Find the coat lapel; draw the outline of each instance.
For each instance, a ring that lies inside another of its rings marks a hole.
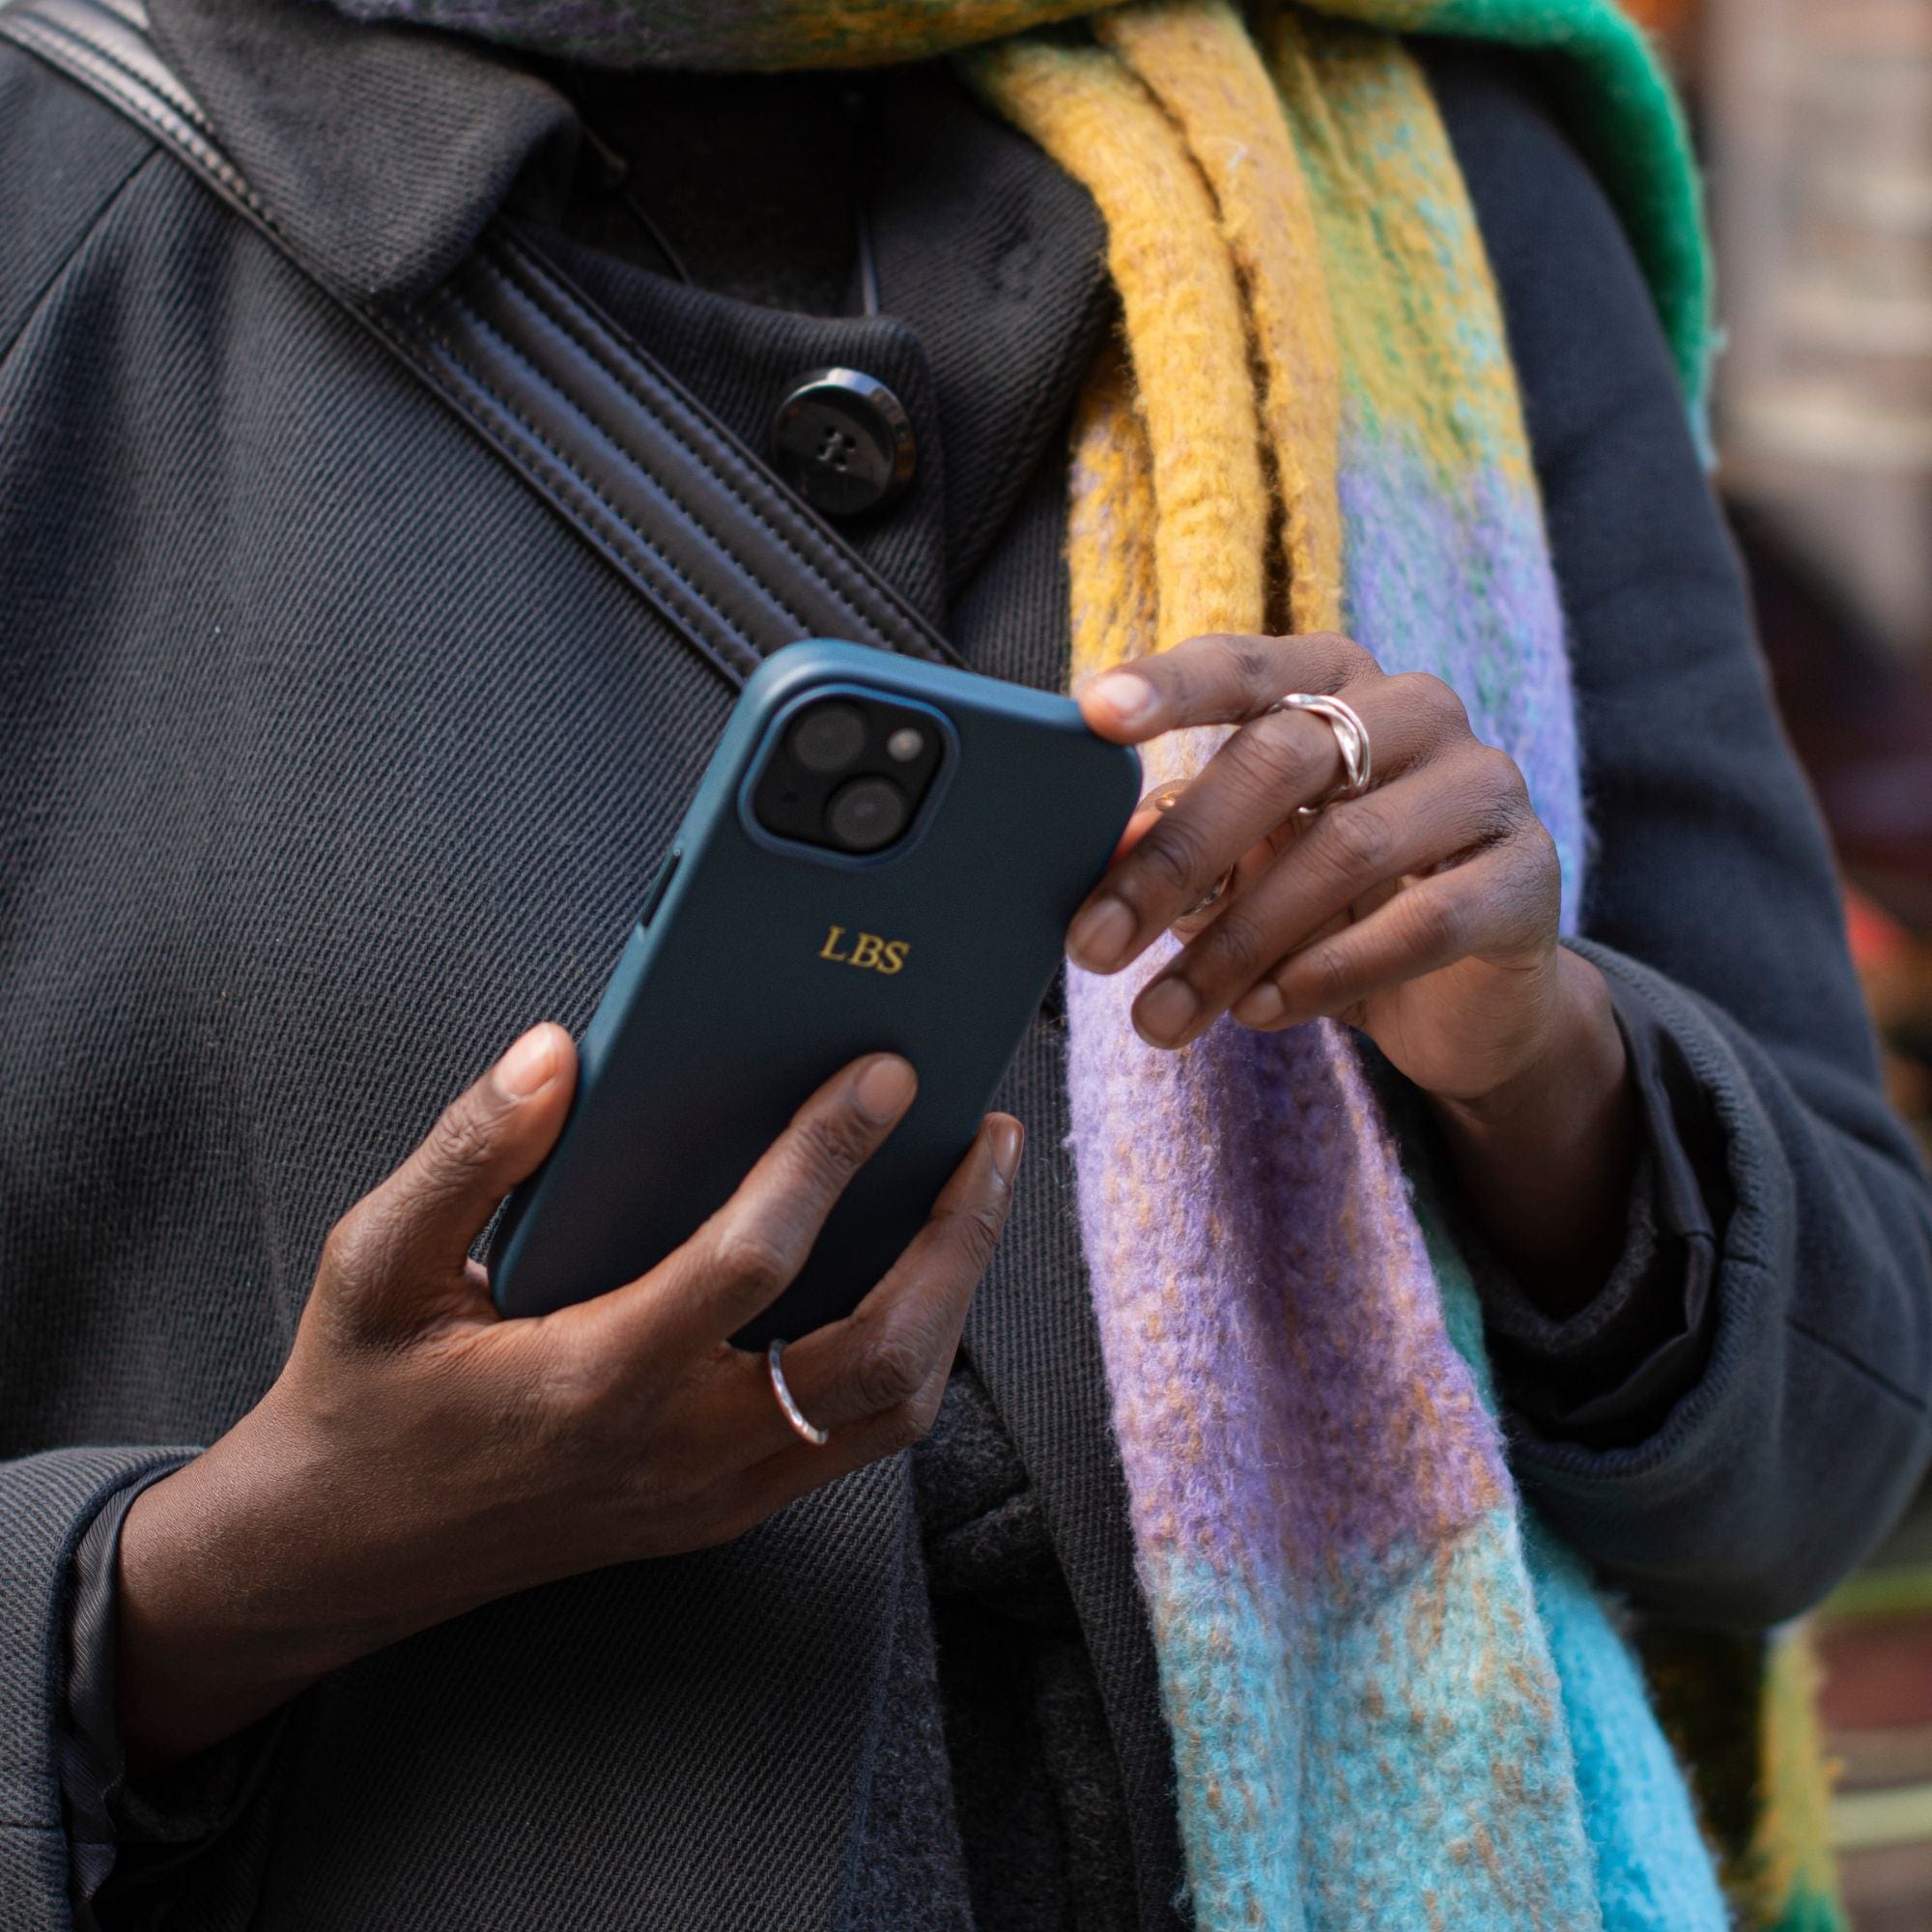
[[[1073,1186],[1065,1079],[1065,1031],[1056,1020],[1037,1019],[997,1101],[1021,1119],[1028,1129],[1028,1153],[1020,1167],[1011,1228],[976,1297],[966,1333],[966,1349],[1033,1480],[1089,1646],[1117,1752],[1127,1806],[1144,1928],[1182,1927],[1175,1903],[1181,1876],[1170,1740],[1160,1705],[1151,1632],[1136,1578],[1126,1491],[1112,1434],[1105,1374],[1075,1218],[1068,1208]]]

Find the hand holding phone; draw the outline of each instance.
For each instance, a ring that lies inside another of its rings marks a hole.
[[[1000,1114],[986,1119],[922,1228],[850,1316],[807,1337],[785,1355],[785,1376],[804,1412],[832,1433],[824,1448],[801,1441],[774,1400],[763,1357],[729,1349],[724,1339],[786,1290],[841,1194],[905,1117],[916,1084],[905,1061],[878,1054],[842,1068],[810,1096],[713,1216],[644,1276],[540,1321],[503,1321],[468,1251],[504,1191],[535,1168],[561,1127],[576,1073],[575,1051],[562,1028],[534,1028],[450,1108],[399,1170],[348,1212],[330,1235],[288,1363],[265,1399],[207,1452],[137,1497],[122,1532],[118,1672],[128,1762],[137,1772],[157,1770],[232,1735],[329,1670],[495,1598],[593,1568],[724,1543],[802,1494],[915,1440],[937,1409],[968,1303],[1005,1221],[1021,1143],[1019,1123]]]

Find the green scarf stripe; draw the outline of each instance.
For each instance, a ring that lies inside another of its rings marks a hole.
[[[1311,9],[1372,25],[1495,43],[1546,54],[1567,126],[1616,208],[1650,287],[1683,385],[1701,431],[1707,410],[1713,331],[1713,275],[1699,181],[1681,101],[1638,26],[1610,0],[1426,0],[1407,5],[1381,0],[1305,0]]]

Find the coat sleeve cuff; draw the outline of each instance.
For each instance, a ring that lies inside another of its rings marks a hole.
[[[1763,1629],[1814,1604],[1895,1517],[1925,1464],[1929,1414],[1916,1388],[1916,1330],[1899,1329],[1896,1363],[1839,1337],[1879,1326],[1910,1286],[1910,1229],[1921,1181],[1805,1107],[1760,1047],[1717,1008],[1652,968],[1600,944],[1578,940],[1575,950],[1600,967],[1620,1001],[1648,1015],[1671,1040],[1684,1082],[1705,1110],[1712,1135],[1698,1159],[1715,1228],[1708,1344],[1702,1373],[1642,1439],[1598,1447],[1542,1430],[1528,1417],[1511,1414],[1511,1463],[1544,1518],[1607,1577],[1652,1609],[1700,1623]]]
[[[0,1892],[12,1909],[7,1923],[22,1932],[65,1932],[71,1922],[69,1889],[71,1858],[60,1774],[67,1662],[65,1642],[73,1557],[89,1524],[107,1496],[148,1473],[174,1466],[195,1453],[187,1448],[105,1446],[51,1450],[0,1464]]]
[[[105,1498],[79,1540],[73,1558],[66,1639],[66,1695],[57,1748],[71,1851],[71,1884],[78,1932],[93,1932],[95,1900],[117,1873],[129,1883],[156,1884],[236,1822],[259,1784],[286,1715],[280,1712],[156,1776],[136,1780],[128,1776],[120,1726],[116,1648],[119,1544],[128,1510],[146,1489],[181,1465],[178,1459],[146,1471]]]
[[[1716,1229],[1729,1209],[1720,1133],[1666,1026],[1613,980],[1610,987],[1642,1119],[1643,1142],[1630,1198],[1622,1253],[1601,1289],[1584,1307],[1559,1321],[1543,1312],[1504,1266],[1482,1255],[1474,1258],[1492,1350],[1502,1389],[1513,1409],[1546,1435],[1600,1447],[1637,1442],[1656,1429],[1703,1373],[1715,1321]]]

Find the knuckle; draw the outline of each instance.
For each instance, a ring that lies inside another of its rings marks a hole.
[[[1513,838],[1533,816],[1522,774],[1513,758],[1501,751],[1486,746],[1477,746],[1471,753],[1467,776],[1463,782],[1464,793],[1479,815],[1479,828],[1474,843],[1478,849],[1499,844]]]
[[[1213,635],[1184,640],[1168,649],[1135,661],[1135,667],[1154,687],[1169,707],[1183,716],[1190,715],[1201,701],[1204,686],[1212,674],[1207,669],[1222,640]]]
[[[1380,667],[1374,655],[1350,636],[1336,631],[1326,631],[1311,635],[1306,643],[1319,648],[1321,661],[1331,668],[1334,681],[1340,687],[1369,676],[1380,676]]]
[[[333,1349],[357,1349],[381,1342],[393,1326],[384,1309],[386,1288],[393,1265],[394,1245],[381,1213],[360,1203],[331,1228],[325,1238],[311,1292],[301,1321]]]
[[[1131,856],[1140,862],[1138,873],[1155,895],[1163,896],[1190,895],[1202,885],[1208,862],[1200,837],[1185,820],[1168,817],[1151,828]]]
[[[1226,675],[1244,699],[1251,703],[1269,703],[1279,693],[1282,668],[1278,641],[1255,635],[1234,635],[1219,639]]]
[[[956,1208],[951,1218],[952,1231],[973,1269],[976,1281],[989,1262],[1005,1226],[1010,1195],[1004,1193],[996,1200],[979,1196]]]
[[[1264,927],[1237,895],[1194,943],[1209,976],[1217,980],[1228,976],[1256,973],[1280,953],[1280,947],[1272,945]]]
[[[1406,705],[1442,733],[1468,733],[1469,720],[1465,705],[1457,691],[1440,677],[1429,672],[1406,672],[1393,679]]]
[[[1347,953],[1335,945],[1325,944],[1315,947],[1301,956],[1299,966],[1317,1012],[1330,1012],[1346,1005],[1353,998],[1352,970]]]
[[[931,1364],[918,1337],[901,1328],[887,1328],[870,1338],[860,1350],[853,1366],[853,1383],[859,1399],[868,1412],[892,1411],[912,1403],[923,1386]]]
[[[795,1269],[789,1250],[774,1233],[760,1226],[740,1224],[722,1230],[711,1257],[717,1272],[734,1287],[759,1296],[773,1297],[788,1284]]]
[[[1379,876],[1388,863],[1394,844],[1394,832],[1381,809],[1366,800],[1342,802],[1325,810],[1317,825],[1325,835],[1321,842],[1333,874],[1339,879],[1350,881]]]
[[[867,1157],[871,1148],[871,1131],[849,1104],[841,1104],[812,1115],[799,1124],[798,1153],[810,1184],[816,1190],[835,1191],[843,1186]]]
[[[1406,914],[1410,942],[1418,953],[1432,960],[1461,952],[1467,928],[1467,914],[1463,896],[1447,891],[1410,894]]]
[[[358,1206],[340,1218],[329,1230],[322,1246],[320,1274],[333,1283],[351,1285],[362,1282],[380,1267],[383,1251],[386,1244],[366,1208]]]
[[[447,1107],[439,1118],[424,1147],[423,1176],[431,1189],[459,1184],[489,1165],[494,1150],[493,1122],[467,1095]]]
[[[611,1411],[621,1378],[618,1363],[611,1350],[563,1346],[548,1350],[531,1382],[528,1405],[540,1437],[554,1445],[596,1436],[596,1427]]]
[[[1561,858],[1553,837],[1540,819],[1535,819],[1529,830],[1528,837],[1538,882],[1553,891],[1560,887],[1562,874]]]
[[[1494,799],[1527,802],[1526,782],[1518,762],[1506,752],[1489,745],[1477,745],[1473,756],[1476,781]]]
[[[1554,925],[1562,889],[1561,857],[1548,829],[1538,819],[1522,836],[1517,897],[1520,923],[1529,930]]]

